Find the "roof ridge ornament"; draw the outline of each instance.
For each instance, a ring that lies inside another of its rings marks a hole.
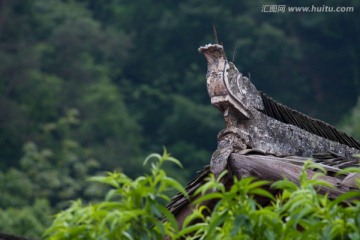
[[[199,52],[204,54],[208,67],[206,76],[208,93],[212,104],[224,114],[226,125],[226,129],[220,132],[218,136],[218,148],[213,154],[210,165],[210,169],[216,176],[226,168],[229,157],[231,153],[241,150],[254,148],[275,155],[294,155],[304,157],[311,157],[314,153],[331,151],[348,158],[352,158],[352,155],[360,153],[360,147],[356,148],[359,142],[352,138],[319,120],[313,119],[305,115],[273,101],[264,100],[265,95],[259,92],[249,79],[241,74],[233,63],[227,60],[223,46],[218,44],[208,44],[199,48]],[[298,118],[302,122],[298,123],[297,120],[285,122],[280,116],[283,114],[291,114],[284,119]],[[271,112],[275,112],[272,116]],[[295,111],[297,114],[293,115]]]

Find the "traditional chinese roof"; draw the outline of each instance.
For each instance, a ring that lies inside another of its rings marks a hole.
[[[298,184],[302,167],[305,161],[311,158],[313,162],[320,164],[328,173],[323,178],[331,184],[333,188],[323,187],[319,188],[319,193],[327,193],[330,198],[335,198],[351,189],[356,188],[355,179],[359,178],[359,174],[341,175],[335,175],[342,169],[348,167],[358,167],[358,159],[353,156],[360,153],[360,142],[325,122],[308,116],[275,101],[263,93],[257,90],[250,80],[239,72],[233,63],[228,61],[222,46],[217,44],[209,44],[199,48],[199,52],[204,54],[208,64],[208,68],[206,77],[208,91],[212,104],[223,113],[226,124],[226,128],[218,133],[218,146],[210,161],[210,165],[205,167],[199,172],[197,177],[187,185],[186,190],[192,198],[187,200],[181,193],[174,196],[168,208],[177,218],[181,226],[182,221],[191,212],[193,207],[190,203],[197,196],[193,196],[194,192],[202,185],[209,174],[218,175],[226,169],[228,173],[222,181],[226,187],[231,187],[233,175],[239,178],[251,176],[272,182],[286,178]],[[215,202],[206,202],[205,205],[212,206]],[[309,170],[309,176],[316,173]]]

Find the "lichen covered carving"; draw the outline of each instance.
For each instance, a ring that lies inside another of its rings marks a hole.
[[[360,153],[360,148],[356,147],[359,142],[339,131],[336,133],[333,127],[319,120],[313,119],[303,114],[297,112],[272,100],[266,100],[264,103],[264,94],[260,93],[247,77],[242,76],[234,64],[228,61],[222,45],[214,44],[209,44],[199,48],[199,52],[203,53],[208,63],[207,77],[207,87],[211,102],[215,106],[223,113],[227,128],[218,134],[218,148],[214,153],[211,160],[210,171],[217,175],[226,168],[228,159],[231,153],[248,148],[258,149],[264,152],[280,156],[283,155],[295,155],[305,157],[310,157],[315,153],[331,151],[348,158],[353,158],[353,154]],[[291,113],[304,122],[298,124],[297,120],[291,121],[292,118]],[[290,116],[280,117],[276,118],[277,114],[290,114]],[[326,130],[330,133],[327,135],[323,134]],[[312,131],[313,126],[319,128]],[[320,129],[325,126],[328,129]]]

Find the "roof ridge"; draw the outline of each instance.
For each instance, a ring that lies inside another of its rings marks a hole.
[[[309,116],[282,104],[274,100],[261,91],[259,91],[263,102],[264,108],[263,110],[257,109],[264,114],[281,122],[288,124],[298,127],[306,131],[327,139],[333,141],[346,145],[350,147],[355,148],[360,150],[360,142],[354,138],[341,131],[337,129],[333,126],[323,121]]]

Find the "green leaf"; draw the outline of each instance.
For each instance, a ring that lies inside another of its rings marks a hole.
[[[271,182],[264,180],[258,180],[254,182],[249,185],[248,188],[250,190],[256,188],[258,188],[265,185],[267,185]]]
[[[344,174],[353,173],[360,173],[360,168],[358,167],[348,167],[350,168],[346,168],[341,170],[336,173],[336,176]]]
[[[174,163],[180,167],[180,168],[184,168],[183,167],[180,161],[172,157],[167,157],[166,160],[167,161],[173,162]]]
[[[206,201],[210,200],[219,199],[223,198],[223,194],[216,192],[212,192],[214,193],[208,193],[197,198],[191,203],[194,204],[200,204]]]
[[[189,196],[187,192],[184,188],[180,183],[173,179],[168,177],[165,177],[161,180],[162,182],[167,184],[167,186],[170,186],[174,188],[180,192],[187,198],[189,198]]]
[[[105,201],[109,201],[110,200],[118,193],[116,189],[110,189],[106,195],[105,197]]]
[[[150,159],[154,158],[160,161],[161,157],[162,158],[160,154],[155,153],[151,153],[153,154],[148,155],[144,161],[143,165],[145,165],[143,166],[147,165]]]
[[[285,190],[285,189],[291,192],[296,191],[298,188],[296,184],[288,180],[281,180],[274,182],[271,186],[271,188],[280,189]]]
[[[225,170],[221,172],[216,179],[216,182],[220,182],[222,178],[226,176],[228,172],[229,171]]]
[[[357,201],[360,197],[360,192],[356,191],[350,191],[341,195],[334,200],[329,204],[330,206],[331,207],[332,207],[339,204],[347,201],[351,201],[357,199]]]
[[[228,216],[227,211],[222,211],[224,212],[217,212],[216,214],[212,214],[210,220],[210,222],[208,226],[207,237],[211,237],[216,236],[216,231],[218,226],[221,226],[224,222],[227,216]]]
[[[293,223],[295,227],[301,219],[305,216],[313,212],[315,209],[311,208],[313,207],[308,206],[304,206],[304,207],[299,210],[301,211],[297,211],[296,215],[293,216],[293,221],[294,221]]]
[[[326,169],[319,164],[313,162],[309,159],[310,160],[307,160],[304,162],[303,169],[309,170],[307,169],[319,170],[323,173],[326,173],[327,172]]]
[[[275,200],[275,197],[269,192],[263,189],[259,188],[254,188],[256,189],[252,189],[252,190],[248,192],[251,194],[253,194],[266,197],[272,200]]]
[[[199,230],[203,230],[200,232],[202,232],[207,228],[207,224],[203,223],[196,223],[196,224],[188,226],[179,231],[177,235],[176,239],[180,239],[180,238],[192,233],[193,233]]]
[[[178,230],[178,224],[176,219],[172,213],[166,208],[163,206],[159,204],[157,206],[161,212],[166,218],[168,220],[175,231],[176,233]]]
[[[254,232],[253,231],[250,216],[244,214],[240,214],[235,217],[235,218],[233,227],[231,231],[231,236],[235,236],[239,230],[240,229],[244,229],[246,234],[250,235]]]
[[[116,188],[119,188],[120,186],[118,182],[111,176],[93,176],[95,177],[91,177],[90,176],[89,181],[101,183],[107,184]]]

